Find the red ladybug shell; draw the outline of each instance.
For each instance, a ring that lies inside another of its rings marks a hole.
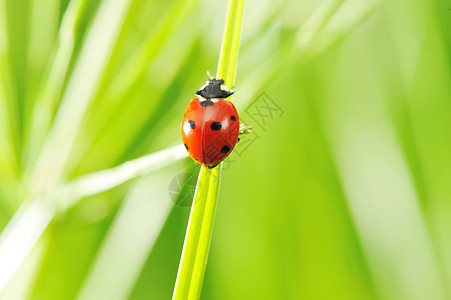
[[[206,99],[193,98],[188,105],[181,125],[182,140],[190,156],[199,163],[205,165],[209,168],[213,168],[226,158],[231,152],[237,143],[239,132],[239,119],[237,111],[232,102],[221,99]]]

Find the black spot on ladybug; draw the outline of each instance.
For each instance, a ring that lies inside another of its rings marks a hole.
[[[210,100],[210,99],[206,99],[208,100],[202,101],[200,102],[201,106],[207,107],[212,105],[214,104],[213,101]]]
[[[230,151],[230,147],[229,147],[226,145],[222,147],[221,152],[223,154],[225,154],[229,152]]]
[[[185,143],[184,145],[186,149],[187,151],[188,149],[188,147]]]
[[[212,130],[220,130],[222,127],[220,122],[213,122],[210,127],[211,127]]]
[[[229,118],[233,121],[236,121],[236,117],[235,116],[231,116],[231,118]]]
[[[188,121],[188,122],[190,125],[191,129],[195,129],[195,122],[191,120]]]

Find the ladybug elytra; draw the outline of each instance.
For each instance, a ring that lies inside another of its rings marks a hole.
[[[190,156],[197,162],[210,168],[214,168],[230,154],[237,142],[240,128],[239,117],[236,109],[233,103],[224,99],[232,95],[234,91],[228,89],[225,85],[223,79],[212,78],[202,87],[196,93],[196,97],[191,100],[188,105],[183,118],[181,126],[182,140]]]

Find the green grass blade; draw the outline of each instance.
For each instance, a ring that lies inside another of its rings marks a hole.
[[[220,179],[222,168],[222,163],[221,166],[212,170],[208,170],[210,174],[206,175],[210,177],[207,197],[205,203],[204,214],[201,222],[202,226],[197,247],[198,247],[194,264],[192,277],[189,290],[189,299],[199,299],[200,297],[206,266],[210,245],[218,196],[219,191]]]
[[[168,165],[176,162],[188,156],[183,145],[178,145],[164,149],[124,163],[113,168],[100,171],[85,175],[70,182],[66,185],[65,189],[70,191],[70,197],[71,201],[65,201],[65,207],[83,198],[95,195],[107,191],[116,187],[135,178],[145,176]]]
[[[12,91],[11,67],[9,59],[10,53],[8,30],[7,25],[6,2],[5,0],[0,0],[0,179],[2,174],[6,174],[15,178],[18,167],[18,145],[19,137],[16,124],[18,123],[18,116],[17,111],[15,108],[15,97]]]
[[[31,185],[40,187],[36,189],[45,189],[61,181],[64,174],[69,157],[81,124],[86,113],[98,90],[99,84],[122,28],[123,23],[133,0],[115,0],[102,2],[95,19],[85,40],[84,45],[66,89],[54,121],[45,142],[31,179]]]
[[[210,177],[211,170],[202,166],[200,172],[193,203],[188,223],[187,233],[186,235],[184,247],[177,277],[173,299],[187,299],[189,294],[190,285],[196,257],[196,252],[198,245],[204,212],[206,204],[206,198],[204,194],[208,193],[208,186],[201,184],[203,183],[207,183]]]
[[[54,216],[55,212],[48,203],[51,199],[36,199],[33,201],[28,201],[24,202],[14,215],[0,235],[0,263],[2,267],[0,270],[0,295],[31,251]]]
[[[201,168],[188,225],[186,236],[173,296],[173,299],[199,299],[201,292],[211,238],[219,189],[220,179],[222,167],[222,162],[218,167],[211,169],[204,167]],[[228,9],[223,42],[220,55],[217,72],[217,77],[224,79],[227,86],[232,87],[234,83],[240,39],[243,12],[244,8],[244,0],[231,0]]]
[[[196,0],[190,0],[186,1],[182,0],[174,3],[172,7],[169,8],[167,13],[157,25],[155,29],[151,30],[136,52],[135,51],[123,68],[108,86],[105,97],[108,98],[121,99],[133,85],[142,74],[147,70],[149,65],[157,56],[169,39],[188,16],[194,8],[198,1]]]
[[[144,267],[145,263],[159,236],[173,207],[173,203],[167,197],[167,190],[160,188],[174,177],[174,172],[178,172],[178,168],[168,168],[152,175],[141,178],[134,183],[125,196],[119,210],[101,244],[86,276],[78,296],[74,298],[79,300],[98,299],[136,299],[130,295]],[[168,297],[145,297],[149,299],[163,299]]]
[[[281,46],[276,53],[258,66],[247,76],[241,82],[242,87],[240,90],[240,101],[237,105],[238,109],[245,109],[251,102],[255,93],[270,85],[275,85],[278,79],[283,77],[284,73],[295,64],[306,64],[321,56],[335,45],[346,38],[349,34],[355,30],[373,14],[384,2],[383,0],[367,3],[358,9],[349,8],[343,9],[344,0],[331,0],[323,4],[315,10],[311,17],[308,18],[296,33]],[[336,23],[331,24],[332,20]]]
[[[140,123],[140,113],[143,104],[147,106],[146,112],[153,111],[164,90],[164,84],[160,85],[161,90],[155,88],[150,101],[145,102],[137,108],[136,101],[129,101],[136,91],[143,74],[148,71],[159,57],[160,60],[165,48],[172,40],[176,32],[180,29],[197,5],[198,0],[180,1],[175,2],[161,18],[155,26],[146,35],[116,74],[112,70],[118,51],[113,52],[110,62],[105,74],[111,73],[115,74],[109,82],[107,78],[104,83],[105,87],[101,85],[96,102],[90,109],[89,115],[86,119],[86,123],[81,129],[76,141],[77,149],[72,160],[67,166],[68,173],[77,172],[89,152],[96,148],[102,137],[108,136],[111,131],[117,130],[115,123],[120,128],[118,120],[124,118],[124,110],[127,110],[127,114],[133,114],[136,119],[136,125],[130,127],[130,132],[138,130]],[[117,48],[124,47],[125,42],[119,39]],[[132,10],[127,18],[131,19],[135,17]],[[191,39],[189,43],[184,42],[185,47],[190,48]],[[127,21],[122,32],[127,33]],[[129,140],[125,139],[121,140],[126,144]],[[127,157],[119,163],[131,159]],[[118,158],[114,158],[111,163],[115,163]],[[119,153],[122,148],[115,147]],[[174,75],[177,71],[173,69]],[[181,58],[185,57],[180,53]]]
[[[31,166],[35,163],[43,143],[49,130],[54,113],[57,108],[72,55],[74,51],[76,31],[82,15],[83,9],[86,4],[86,0],[79,0],[75,1],[71,1],[63,16],[54,53],[36,96],[36,102],[31,119],[31,124],[28,135],[29,151],[28,149],[27,168],[31,170]]]
[[[31,251],[57,212],[66,210],[82,198],[95,195],[113,188],[136,177],[150,174],[187,156],[184,146],[180,145],[156,152],[125,163],[114,168],[86,175],[63,186],[39,198],[25,201],[10,221],[5,229],[0,235],[0,264],[4,267],[0,268],[0,294]]]
[[[236,68],[238,57],[238,53],[241,33],[242,19],[244,7],[244,1],[235,1],[231,0],[228,10],[223,42],[222,44],[218,66],[217,73],[217,77],[225,79],[225,83],[229,88],[233,85],[235,78]]]

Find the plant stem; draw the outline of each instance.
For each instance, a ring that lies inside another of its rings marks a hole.
[[[205,204],[204,213],[201,222],[202,225],[199,238],[198,247],[194,264],[189,292],[189,299],[199,299],[201,292],[206,266],[210,245],[218,196],[219,191],[220,177],[222,169],[222,163],[220,166],[212,170],[209,170],[204,167],[202,168],[211,171],[206,175],[210,177],[209,179],[209,185],[207,197]]]
[[[213,169],[209,169],[203,166],[201,168],[187,229],[186,236],[173,296],[173,300],[184,299],[199,299],[201,293],[211,239],[219,189],[222,166],[222,162],[219,166]],[[236,71],[244,5],[244,0],[230,0],[227,16],[223,41],[221,49],[217,72],[217,78],[225,79],[225,83],[229,88],[233,87]]]
[[[205,167],[201,167],[191,211],[188,223],[184,246],[181,257],[181,259],[174,291],[173,299],[188,299],[191,280],[195,267],[196,256],[202,228],[202,222],[205,210],[206,200],[205,194],[208,194],[208,185],[204,190],[202,183],[207,182],[210,177],[211,170]]]
[[[217,78],[221,78],[225,80],[225,84],[230,88],[233,86],[235,78],[241,32],[243,11],[244,11],[244,0],[231,0],[228,8],[226,24],[224,34],[217,71]]]

